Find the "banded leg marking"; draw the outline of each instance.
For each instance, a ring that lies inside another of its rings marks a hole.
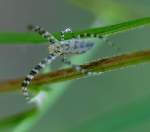
[[[89,76],[93,76],[98,75],[100,74],[96,72],[90,72],[85,69],[84,69],[78,65],[72,64],[70,60],[67,60],[67,58],[63,57],[62,61],[66,64],[71,66],[72,67],[77,71],[81,73],[86,74]]]
[[[43,28],[39,26],[36,26],[30,25],[29,24],[28,29],[38,33],[40,35],[44,38],[48,40],[51,44],[53,44],[59,41],[50,33]]]
[[[69,28],[64,29],[66,30],[61,31],[61,41],[64,41],[64,33],[70,32],[71,34],[72,32],[73,31]]]
[[[50,64],[56,57],[52,54],[50,54],[38,64],[31,70],[22,83],[22,90],[24,97],[25,95],[26,100],[30,101],[28,100],[30,100],[30,95],[28,89],[28,87],[32,80],[41,70],[42,69],[48,64]]]
[[[109,40],[104,36],[98,34],[88,33],[82,33],[84,34],[79,34],[76,38],[80,39],[81,38],[97,38],[102,39],[105,43],[106,41],[106,45],[107,44],[113,48],[118,52],[120,51],[120,47],[119,49],[114,43]]]
[[[92,33],[82,33],[84,34],[79,34],[76,38],[80,39],[81,38],[98,38],[103,39],[105,37],[101,35],[94,33],[96,34]]]

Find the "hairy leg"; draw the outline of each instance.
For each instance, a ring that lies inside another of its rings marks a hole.
[[[72,30],[69,28],[64,29],[66,30],[61,31],[61,41],[64,41],[64,33],[70,32],[71,34]]]
[[[46,65],[51,63],[52,61],[56,59],[56,56],[52,55],[54,54],[49,54],[48,56],[39,63],[31,70],[22,83],[22,90],[24,97],[25,95],[26,100],[30,101],[28,100],[30,100],[30,96],[28,88],[29,85],[33,79]]]
[[[116,50],[117,52],[120,51],[120,48],[119,48],[111,41],[105,36],[100,35],[95,33],[96,34],[92,33],[84,33],[79,35],[75,38],[81,39],[79,38],[98,38],[104,41],[105,43],[106,41],[106,45],[107,44]]]
[[[87,69],[84,69],[78,65],[74,64],[72,64],[70,60],[69,60],[65,57],[63,57],[62,60],[63,63],[68,65],[72,67],[77,71],[88,75],[89,76],[93,76],[98,75],[100,74],[96,72],[92,72],[85,70]]]
[[[43,28],[39,26],[36,26],[30,25],[29,24],[28,29],[38,33],[40,35],[44,38],[48,40],[51,44],[53,44],[59,41],[53,36],[53,35]]]

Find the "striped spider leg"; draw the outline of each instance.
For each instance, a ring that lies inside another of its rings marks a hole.
[[[34,77],[48,64],[53,63],[51,62],[57,58],[57,56],[53,54],[50,54],[45,58],[33,68],[25,78],[23,82],[22,83],[22,90],[23,94],[27,101],[28,100],[29,101],[30,100],[30,96],[28,88],[28,86]]]
[[[43,28],[37,25],[36,26],[30,25],[28,27],[29,30],[36,32],[44,38],[47,39],[50,44],[54,44],[59,41],[50,33]]]
[[[33,68],[25,78],[23,82],[22,83],[22,90],[23,94],[28,102],[30,99],[30,95],[28,90],[28,86],[32,80],[40,71],[42,69],[48,64],[52,63],[57,57],[61,55],[62,52],[61,51],[60,46],[53,46],[57,43],[59,43],[59,41],[51,34],[49,32],[38,26],[29,26],[30,29],[35,32],[39,33],[39,34],[50,42],[49,48],[50,52],[49,50],[49,55],[45,58]]]

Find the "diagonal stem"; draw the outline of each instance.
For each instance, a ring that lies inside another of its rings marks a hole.
[[[104,72],[113,70],[123,68],[130,66],[135,65],[146,62],[150,61],[150,50],[144,50],[146,51],[141,51],[125,54],[117,56],[111,57],[106,58],[97,60],[87,64],[81,65],[82,68],[87,70],[90,71],[99,72],[103,73]],[[86,76],[85,74],[77,72],[72,68],[66,68],[68,69],[64,69],[46,74],[37,76],[33,81],[31,85],[38,85],[50,83],[56,83],[58,82],[70,80],[80,78]],[[11,80],[0,83],[0,92],[12,91],[20,89],[21,83],[23,79],[24,78],[18,78],[20,79]]]

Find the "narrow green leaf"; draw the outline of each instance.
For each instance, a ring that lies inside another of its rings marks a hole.
[[[109,26],[97,28],[90,29],[79,32],[76,32],[74,33],[75,35],[76,36],[80,34],[87,33],[91,33],[98,34],[103,36],[104,35],[109,35],[125,31],[133,29],[138,27],[143,26],[147,24],[150,24],[150,17],[146,17],[148,18],[144,18],[130,21],[122,23]],[[70,38],[69,36],[68,38]]]
[[[29,43],[31,44],[32,43],[39,43],[46,42],[46,40],[44,39],[39,35],[35,33],[25,32],[26,33],[8,32],[4,32],[6,33],[1,32],[0,35],[0,44],[8,43],[12,44],[17,43],[19,44],[22,43],[30,44]]]
[[[36,107],[35,109],[34,107],[33,109],[20,113],[16,115],[14,115],[10,117],[2,119],[0,119],[0,131],[4,131],[5,129],[12,128],[13,130],[13,127],[17,126],[20,122],[24,120],[28,120],[32,118],[32,117],[36,115],[37,111]]]
[[[69,33],[66,33],[65,35],[65,39],[67,40],[77,36],[85,33],[98,34],[103,36],[104,35],[108,36],[109,35],[125,31],[137,28],[138,27],[143,26],[149,24],[150,24],[150,17],[144,17],[146,18],[141,18],[136,20],[132,20],[127,22],[124,22],[122,23],[109,26],[102,27],[90,29],[85,30],[81,31],[73,32],[73,34]],[[38,44],[36,43],[48,42],[44,39],[39,35],[35,33],[25,32],[27,33],[14,33],[16,32],[2,33],[1,31],[0,36],[0,42],[1,44],[8,43],[24,43],[29,44],[33,43]],[[60,34],[58,31],[57,33],[53,33],[54,36],[59,40],[60,40]]]

